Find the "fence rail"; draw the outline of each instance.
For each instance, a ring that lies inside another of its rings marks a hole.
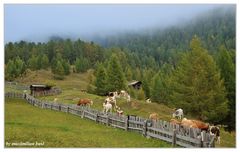
[[[55,95],[63,93],[61,92],[63,91],[59,88],[52,88],[52,89],[44,91],[40,91],[40,92],[33,91],[32,93],[34,97],[44,96]]]
[[[5,86],[18,90],[28,90],[31,88],[27,85],[20,84],[16,82],[15,82],[5,81]]]
[[[100,111],[86,107],[80,107],[76,105],[68,104],[63,104],[46,101],[39,100],[28,94],[24,94],[11,92],[4,93],[6,98],[19,98],[24,99],[30,104],[37,107],[45,109],[49,109],[64,112],[73,114],[78,116],[82,118],[86,118],[92,120],[96,122],[121,129],[130,131],[134,131],[140,133],[145,136],[159,139],[170,143],[174,146],[178,145],[182,147],[215,147],[214,140],[213,141],[214,136],[211,135],[198,129],[185,127],[178,125],[170,124],[169,122],[160,120],[161,121],[153,121],[136,116],[128,116],[122,115],[120,116],[114,113],[110,113],[106,114]]]

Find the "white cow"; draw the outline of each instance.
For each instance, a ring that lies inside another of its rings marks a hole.
[[[151,103],[151,100],[149,98],[145,101],[148,103]]]
[[[172,115],[173,118],[178,117],[176,118],[182,119],[183,117],[183,111],[180,107],[180,109],[177,109]]]
[[[108,101],[107,103],[103,103],[103,112],[106,113],[109,111],[112,112],[112,103],[111,105]]]
[[[115,109],[117,105],[116,102],[116,96],[112,96],[114,97],[109,97],[105,99],[105,103],[109,103],[113,105],[111,106],[114,106]]]
[[[130,95],[127,95],[127,102],[130,102],[131,99]]]

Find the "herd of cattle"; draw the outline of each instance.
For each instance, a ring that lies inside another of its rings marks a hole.
[[[181,126],[184,126],[192,128],[198,128],[202,130],[200,131],[205,131],[210,133],[210,134],[215,136],[215,140],[216,139],[218,144],[220,144],[220,128],[216,126],[212,125],[208,124],[210,123],[205,123],[199,120],[195,120],[189,119],[182,117],[184,116],[183,109],[179,108],[181,109],[174,109],[174,111],[172,114],[172,118],[170,121],[171,124],[177,124]],[[108,93],[107,97],[103,103],[103,112],[105,113],[112,112],[113,108],[117,113],[118,115],[122,115],[123,114],[123,110],[118,106],[117,105],[117,98],[122,98],[126,99],[127,102],[130,102],[131,98],[129,94],[126,91],[122,90],[119,92],[112,92]],[[93,105],[93,101],[89,99],[80,99],[78,103],[76,104],[79,106],[89,106]],[[157,120],[159,119],[159,115],[157,113],[153,113],[149,115],[149,119],[152,120]],[[147,98],[146,103],[151,103],[151,100]]]

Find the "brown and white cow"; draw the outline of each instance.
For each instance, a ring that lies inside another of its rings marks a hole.
[[[149,115],[149,119],[152,120],[158,120],[159,119],[159,115],[156,113],[152,113]]]
[[[218,144],[220,144],[220,128],[216,126],[210,126],[208,130],[210,134],[215,136],[215,140],[216,139]]]
[[[182,119],[184,114],[183,115],[183,110],[181,108],[179,109],[176,110],[176,108],[174,112],[172,115],[173,118],[176,118],[174,117],[181,119]]]
[[[77,104],[79,106],[84,106],[88,105],[90,107],[92,104],[93,106],[93,101],[89,99],[80,99]]]

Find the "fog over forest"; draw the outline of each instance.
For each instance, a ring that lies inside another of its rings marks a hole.
[[[233,5],[212,5],[200,4],[194,5],[190,4],[186,5],[137,5],[138,4],[130,5],[22,5],[6,4],[4,7],[4,11],[5,43],[19,41],[21,40],[39,42],[45,42],[49,40],[49,38],[56,38],[58,37],[76,39],[81,38],[81,39],[90,41],[98,38],[102,38],[106,36],[116,35],[120,33],[139,32],[148,32],[155,29],[163,29],[170,26],[179,26],[191,22],[195,17],[215,9],[217,8],[232,9]]]

